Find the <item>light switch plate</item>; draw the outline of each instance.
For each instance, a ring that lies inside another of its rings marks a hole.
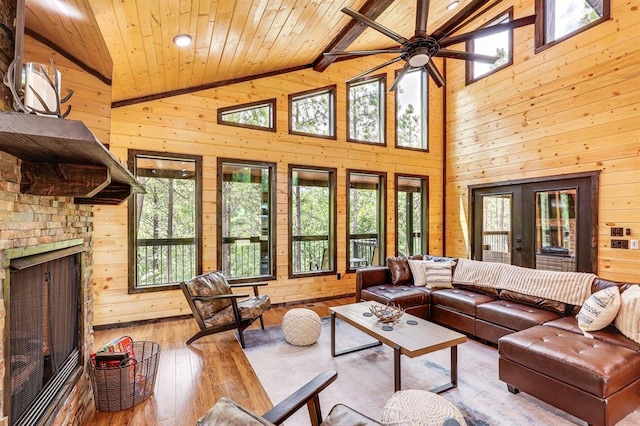
[[[638,250],[639,248],[639,241],[637,240],[630,240],[629,243],[630,249]]]

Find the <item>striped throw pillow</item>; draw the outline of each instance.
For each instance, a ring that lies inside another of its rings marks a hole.
[[[620,293],[617,286],[611,286],[603,289],[591,295],[583,304],[577,316],[578,326],[586,337],[594,338],[587,332],[600,330],[606,327],[615,319],[620,307]]]
[[[427,285],[427,279],[425,267],[423,265],[428,264],[432,264],[436,263],[432,261],[414,260],[409,259],[408,261],[410,269],[413,277],[414,285],[423,287]]]
[[[432,263],[423,265],[426,277],[426,286],[429,288],[453,288],[452,283],[452,266],[451,262],[434,262]]]
[[[621,298],[621,306],[615,321],[615,325],[621,333],[640,344],[640,285],[634,285],[622,293]]]

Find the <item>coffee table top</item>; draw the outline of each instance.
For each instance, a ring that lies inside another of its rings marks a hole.
[[[414,357],[465,343],[467,339],[465,335],[406,313],[396,322],[391,324],[394,330],[388,331],[382,330],[383,323],[374,316],[364,316],[363,314],[369,311],[370,305],[385,306],[375,301],[368,301],[353,304],[331,307],[330,311],[335,313],[336,317],[355,327],[385,344],[393,348],[398,347],[403,355]],[[417,321],[415,325],[407,324],[408,320]]]

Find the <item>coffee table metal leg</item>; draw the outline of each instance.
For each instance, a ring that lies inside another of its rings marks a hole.
[[[431,392],[437,393],[441,393],[446,391],[457,387],[457,345],[455,345],[450,347],[451,355],[451,368],[450,372],[451,382],[437,387],[432,389],[431,388]]]
[[[394,348],[394,384],[395,392],[401,391],[401,352],[400,347],[396,346]]]
[[[374,347],[379,346],[383,343],[378,341],[351,348],[345,349],[340,351],[336,351],[335,344],[335,318],[336,320],[335,312],[331,312],[331,353],[332,357],[335,357],[346,354]]]

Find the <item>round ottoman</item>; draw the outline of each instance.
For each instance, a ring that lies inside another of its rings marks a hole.
[[[321,330],[321,321],[319,315],[312,310],[301,308],[294,308],[285,313],[282,324],[282,330],[286,341],[292,345],[301,346],[307,346],[315,343],[319,337]]]
[[[431,426],[432,425],[442,426],[447,419],[454,419],[458,422],[456,423],[451,420],[446,425],[454,424],[466,425],[464,418],[456,407],[450,401],[439,395],[428,391],[418,390],[397,391],[386,403],[381,414],[381,421],[386,424],[391,425]]]

